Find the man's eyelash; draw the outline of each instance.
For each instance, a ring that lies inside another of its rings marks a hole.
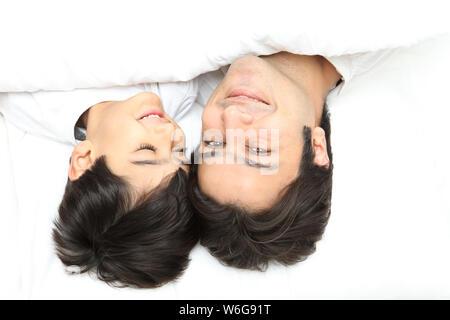
[[[263,155],[270,154],[271,152],[271,150],[261,148],[257,147],[248,147],[249,152],[254,153],[252,154]]]
[[[271,154],[271,150],[255,147],[246,146],[249,151],[250,152],[254,154],[261,155]],[[206,140],[202,142],[204,142],[206,146],[214,148],[215,147],[222,147],[226,144],[223,142],[211,140],[212,141],[206,141]]]
[[[153,145],[147,144],[141,144],[138,150],[138,151],[141,150],[149,150],[156,151],[156,149]]]
[[[209,141],[203,140],[205,141],[203,141],[206,146],[213,147],[220,147],[224,145],[225,143],[223,142],[211,140]]]

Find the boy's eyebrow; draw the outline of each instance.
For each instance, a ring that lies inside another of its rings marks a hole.
[[[145,160],[135,161],[131,161],[132,164],[139,165],[158,165],[166,163],[170,162],[169,161],[168,159],[156,159],[154,160]]]

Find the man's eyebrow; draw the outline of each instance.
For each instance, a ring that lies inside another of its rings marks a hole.
[[[159,165],[170,162],[167,160],[169,159],[157,159],[153,160],[147,160],[131,161],[132,164],[139,165]]]
[[[264,164],[251,160],[247,158],[244,158],[244,163],[248,166],[254,168],[258,168],[275,169],[279,166],[276,165]],[[215,153],[215,151],[210,151],[201,153],[199,154],[205,159],[214,157]]]

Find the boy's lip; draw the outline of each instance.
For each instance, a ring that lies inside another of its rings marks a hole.
[[[138,117],[138,120],[143,120],[145,117],[154,115],[157,116],[162,119],[164,118],[164,116],[162,112],[159,110],[153,109],[145,112]]]
[[[171,122],[169,119],[165,118],[163,113],[162,111],[155,108],[146,111],[142,113],[141,114],[137,119],[140,122],[145,126],[150,127],[158,126],[158,125]]]

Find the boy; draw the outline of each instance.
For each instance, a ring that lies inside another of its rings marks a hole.
[[[193,105],[197,94],[196,80],[184,83],[150,84],[100,89],[81,89],[65,92],[5,93],[0,98],[0,109],[7,120],[35,135],[43,136],[74,145],[65,193],[59,208],[59,216],[56,220],[53,235],[58,256],[66,266],[77,266],[81,272],[95,271],[99,279],[113,285],[140,287],[157,287],[178,277],[187,266],[189,253],[198,240],[196,225],[185,192],[188,168],[185,164],[185,140],[182,131],[171,116],[178,120],[186,114]],[[165,109],[161,102],[160,97],[164,101]]]

